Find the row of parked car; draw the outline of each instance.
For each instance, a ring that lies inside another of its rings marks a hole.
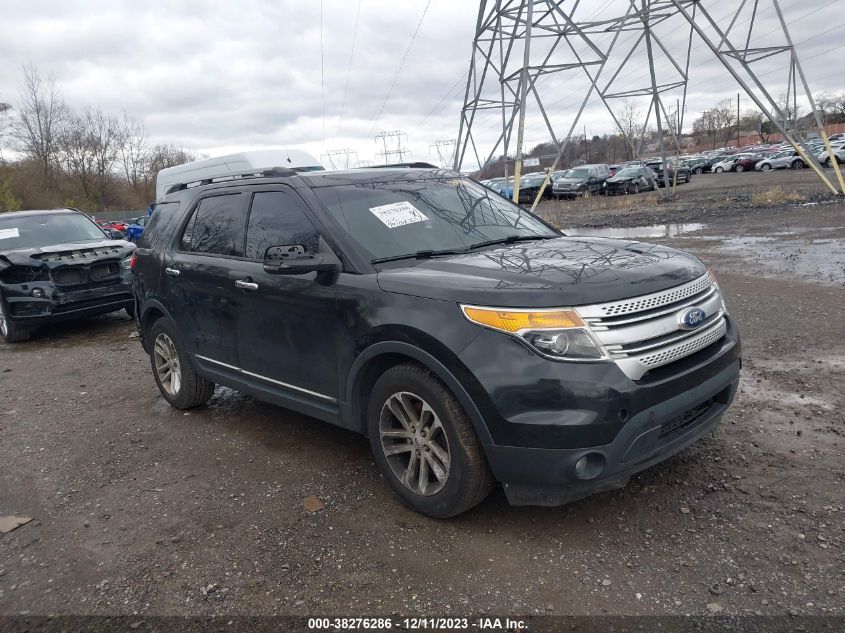
[[[627,162],[615,165],[601,164],[586,164],[566,170],[559,170],[549,174],[550,182],[543,191],[543,199],[553,199],[584,197],[600,194],[612,195],[635,194],[665,186],[665,176],[668,171],[671,186],[690,182],[693,175],[712,173],[798,169],[807,167],[805,158],[788,143],[749,146],[741,148],[725,147],[694,155],[685,155],[669,160],[664,171],[662,159],[658,158]],[[832,152],[828,152],[821,138],[807,142],[808,149],[824,167],[832,167],[834,159],[839,164],[845,163],[845,134],[835,134],[829,137]],[[546,173],[528,173],[520,181],[519,204],[533,203],[546,177]],[[513,179],[509,177],[481,181],[484,185],[509,199],[513,198]]]
[[[113,221],[96,221],[98,226],[114,239],[123,239],[135,243],[139,241],[149,217],[145,215],[125,220]]]
[[[692,169],[695,174],[752,171],[770,171],[780,169],[799,169],[807,167],[807,160],[788,143],[784,143],[750,146],[739,148],[721,148],[699,155],[681,157]],[[832,167],[834,159],[840,164],[845,162],[845,134],[834,134],[829,138],[832,151],[830,154],[821,139],[810,140],[807,144],[809,150],[824,167]]]
[[[641,161],[630,161],[625,163],[612,165],[604,164],[586,164],[566,170],[558,170],[549,175],[550,182],[543,191],[543,199],[553,198],[558,199],[565,198],[588,197],[592,195],[614,195],[637,194],[643,191],[652,191],[664,186],[666,173],[668,171],[671,186],[691,182],[693,171],[684,161],[672,160],[668,162],[664,171],[662,160],[658,158]],[[532,173],[524,176],[520,181],[519,203],[530,203],[535,199],[546,176],[546,173]],[[513,197],[513,178],[498,178],[482,181],[483,184],[509,199]]]

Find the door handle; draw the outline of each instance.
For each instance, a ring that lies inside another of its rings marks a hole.
[[[257,290],[259,287],[257,283],[252,282],[245,279],[241,279],[234,282],[235,287],[246,290]]]
[[[180,275],[180,270],[168,267],[164,269],[167,275],[175,277]]]

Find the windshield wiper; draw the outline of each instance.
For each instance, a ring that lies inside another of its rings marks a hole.
[[[445,249],[441,250],[422,250],[411,253],[384,257],[372,259],[371,263],[375,264],[406,259],[425,259],[437,256],[445,255],[462,254],[468,253],[466,249]]]
[[[474,244],[469,247],[469,250],[473,250],[493,245],[502,244],[508,244],[523,241],[527,241],[551,239],[561,236],[557,235],[536,235],[532,236],[526,235],[511,235],[505,237],[481,242]]]

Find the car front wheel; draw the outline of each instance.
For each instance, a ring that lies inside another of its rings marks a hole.
[[[722,167],[718,167],[713,170],[716,173],[723,173],[723,171],[724,171]]]
[[[773,168],[772,167],[770,164],[766,163],[761,166],[761,170],[764,171],[769,171]]]
[[[175,327],[169,319],[162,317],[154,323],[149,333],[151,365],[155,381],[162,395],[170,405],[178,409],[190,409],[205,403],[210,399],[214,392],[215,384],[196,373],[188,354],[181,343]]]
[[[735,167],[735,171],[738,173],[740,173],[744,171],[744,166],[742,165],[738,165]]]
[[[377,381],[370,395],[367,412],[368,436],[377,467],[401,500],[413,510],[435,518],[447,518],[460,514],[481,502],[489,493],[495,484],[480,443],[471,423],[457,399],[429,370],[413,362],[389,368]]]
[[[17,324],[11,321],[7,316],[4,308],[2,296],[0,296],[0,334],[6,343],[12,344],[22,342],[26,340],[30,337],[31,331],[20,328]]]
[[[792,169],[801,169],[805,167],[805,164],[803,160],[799,159],[795,161],[794,161],[792,165]]]

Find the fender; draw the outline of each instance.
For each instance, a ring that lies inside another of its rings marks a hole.
[[[141,337],[140,337],[142,346],[147,353],[146,341],[145,334],[141,325],[145,320],[149,312],[154,308],[165,314],[163,315],[175,323],[175,320],[169,310],[159,301],[151,298],[144,301],[141,310],[137,311],[136,317]]]
[[[457,398],[469,417],[479,439],[484,447],[491,446],[493,442],[482,416],[474,402],[462,384],[443,363],[429,353],[409,343],[397,341],[382,341],[369,346],[358,356],[350,369],[346,384],[344,403],[347,410],[344,414],[349,416],[350,424],[344,426],[352,427],[354,423],[354,398],[362,374],[362,370],[371,359],[384,354],[401,354],[417,361],[432,371],[452,392]],[[359,428],[359,432],[365,432],[365,428]]]

